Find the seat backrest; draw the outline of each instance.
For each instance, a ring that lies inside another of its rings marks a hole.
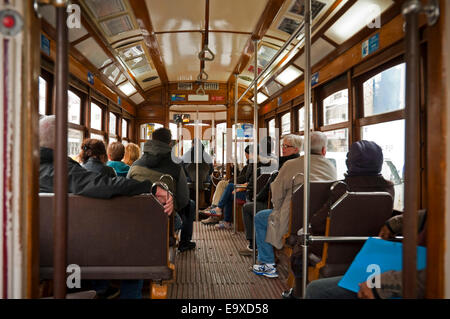
[[[326,202],[330,196],[330,189],[334,182],[332,181],[321,181],[316,182],[310,182],[310,209],[308,219],[312,216],[312,214],[320,209]],[[292,200],[292,213],[290,237],[294,240],[294,244],[297,237],[297,233],[299,229],[303,228],[303,216],[304,194],[304,187],[302,183],[293,193]]]
[[[385,221],[391,217],[393,206],[393,200],[391,195],[386,192],[347,192],[332,205],[330,212],[329,236],[377,236]],[[321,270],[321,274],[325,277],[342,275],[350,265],[354,258],[365,242],[361,241],[359,242],[332,242],[328,243],[328,256],[326,262],[326,266]]]
[[[257,193],[259,193],[265,185],[270,177],[271,174],[267,174],[266,173],[259,175],[256,182],[257,182]]]
[[[172,270],[168,267],[169,249],[169,219],[164,212],[163,208],[153,195],[149,194],[129,197],[121,196],[110,199],[98,199],[68,194],[68,243],[67,260],[68,264],[75,264],[81,267],[82,279],[156,279],[167,280],[172,278]],[[40,194],[40,270],[42,279],[52,279],[53,269],[53,194]]]
[[[198,163],[198,173],[199,179],[200,181],[205,182],[209,173],[209,164],[205,162],[201,162],[203,163]],[[189,177],[194,184],[196,181],[196,163],[189,163],[187,164],[186,165],[186,170]]]

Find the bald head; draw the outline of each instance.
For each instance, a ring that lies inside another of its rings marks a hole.
[[[311,140],[311,154],[314,154],[321,155],[325,156],[326,152],[327,142],[327,136],[323,133],[319,131],[313,131],[310,136]]]
[[[54,115],[50,115],[52,116],[45,116],[40,119],[39,124],[39,138],[40,144],[39,142],[40,147],[44,147],[52,149],[54,149],[55,143],[55,119],[56,119]]]

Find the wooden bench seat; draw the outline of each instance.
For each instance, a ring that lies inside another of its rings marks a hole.
[[[110,199],[98,199],[68,194],[68,241],[67,264],[75,264],[81,267],[81,279],[146,279],[152,281],[152,296],[160,298],[165,297],[161,290],[167,292],[167,284],[174,280],[175,276],[174,260],[175,256],[174,246],[169,249],[169,237],[173,231],[169,227],[173,224],[164,212],[163,208],[153,195],[149,194],[134,196],[121,196]],[[40,193],[40,279],[53,279],[53,194]]]

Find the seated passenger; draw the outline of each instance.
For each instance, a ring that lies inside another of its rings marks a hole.
[[[283,164],[289,160],[300,157],[299,153],[302,147],[303,139],[301,136],[290,134],[284,137],[282,141],[282,155],[279,159],[279,170],[283,165]],[[253,249],[253,212],[254,202],[247,202],[243,207],[242,211],[246,238],[248,240],[249,244],[246,249],[239,251],[240,255],[250,255]],[[257,195],[256,202],[256,211],[267,209],[270,185],[276,177],[278,175],[273,173],[265,185]]]
[[[111,167],[104,165],[107,161],[107,155],[105,145],[103,141],[96,139],[85,139],[81,146],[81,151],[79,155],[79,158],[81,162],[81,166],[90,171],[98,173],[110,177],[117,177],[115,170]]]
[[[129,166],[121,161],[124,157],[125,152],[125,148],[122,143],[118,142],[113,142],[108,145],[107,152],[109,161],[108,161],[106,165],[113,168],[116,172],[117,176],[126,176],[128,172],[129,168]]]
[[[136,161],[131,167],[126,177],[139,180],[159,180],[165,174],[170,175],[173,179],[173,185],[171,181],[166,181],[175,195],[175,209],[181,217],[182,221],[180,240],[178,248],[181,251],[192,249],[196,247],[195,243],[191,241],[193,230],[193,223],[195,216],[195,202],[189,200],[189,191],[184,171],[181,165],[176,163],[172,160],[171,153],[172,149],[170,145],[171,141],[171,133],[169,129],[165,128],[159,128],[152,133],[152,139],[145,142],[144,147],[144,153],[141,158]]]
[[[292,190],[292,177],[299,173],[303,173],[304,163],[304,156],[290,160],[284,164],[275,180],[271,184],[271,188],[273,208],[260,211],[255,217],[255,222],[256,242],[258,249],[258,261],[261,263],[253,265],[253,272],[258,275],[262,275],[271,278],[278,277],[275,264],[275,259],[273,247],[280,249],[284,246],[283,235],[288,231],[290,216],[290,209]],[[329,160],[325,158],[326,152],[327,138],[324,133],[316,131],[311,133],[310,181],[331,181],[336,180],[336,170]],[[294,187],[299,186],[303,181],[302,176],[297,176]]]
[[[338,286],[339,281],[344,277],[340,276],[319,279],[311,282],[306,289],[306,299],[374,299],[402,298],[402,271],[388,271],[380,274],[380,287],[369,288],[366,282],[360,283],[360,291],[357,293]],[[402,233],[403,223],[403,215],[399,215],[391,218],[387,221],[380,231],[379,236],[386,240]],[[419,229],[418,245],[422,246],[426,246],[425,211],[423,210],[418,213],[419,221],[418,225]],[[424,269],[417,272],[418,298],[425,298],[425,288],[426,270]]]
[[[232,225],[232,218],[234,195],[235,187],[234,183],[230,183],[227,184],[225,189],[218,204],[218,206],[208,211],[203,211],[203,213],[212,217],[219,218],[223,213],[224,217],[223,221],[214,226],[218,229],[231,229]],[[246,186],[248,183],[248,173],[249,161],[251,161],[251,156],[253,149],[251,145],[248,145],[245,150],[245,154],[247,161],[246,168],[242,170],[245,174],[241,174],[237,179],[238,183]],[[245,187],[237,190],[236,195],[237,200],[245,201],[246,197],[246,191]]]
[[[207,214],[212,209],[214,209],[220,205],[224,208],[229,198],[231,191],[231,195],[234,189],[234,186],[227,186],[234,182],[234,178],[228,180],[221,180],[218,184],[214,193],[212,202],[212,206],[201,212]],[[246,176],[249,160],[250,145],[247,145],[244,151],[246,159],[246,164],[240,172],[236,179],[237,184],[246,184]],[[204,224],[215,224],[219,222],[219,217],[213,215],[208,218],[201,221]],[[228,194],[223,195],[227,189]],[[243,200],[245,200],[245,192],[244,196]],[[220,213],[222,210],[220,208]],[[232,206],[229,208],[232,209]]]
[[[319,236],[325,235],[326,221],[331,204],[341,197],[346,191],[355,192],[389,192],[394,199],[394,190],[393,183],[384,179],[380,172],[383,164],[383,155],[381,147],[374,142],[363,140],[352,144],[347,154],[346,164],[347,166],[347,172],[343,181],[346,184],[338,184],[332,191],[329,199],[323,206],[323,207],[313,214],[310,220],[310,230],[312,235]],[[290,293],[286,292],[282,293],[284,297],[294,298],[302,293],[295,290],[301,287],[302,249],[298,244],[294,248],[293,254],[291,257],[291,267],[296,279],[296,289],[291,289]],[[314,243],[309,250],[317,256],[322,256],[323,243]]]
[[[96,198],[102,198],[106,199],[120,195],[137,195],[151,192],[152,181],[148,181],[140,182],[122,177],[116,177],[112,178],[95,172],[88,171],[68,156],[68,192],[73,194]],[[40,160],[39,191],[45,193],[54,193],[54,158],[53,154],[55,146],[55,116],[44,116],[39,123],[40,145]],[[135,280],[125,289],[121,291],[120,298],[126,299],[133,298],[141,298],[141,293],[143,282],[142,280]],[[173,198],[164,189],[157,187],[156,196],[160,202],[164,204],[164,212],[171,216],[173,209]]]
[[[192,141],[192,146],[182,157],[183,167],[184,167],[188,182],[193,182],[192,178],[187,170],[189,164],[193,163],[195,164],[196,157],[195,150],[198,149],[197,154],[197,159],[198,163],[206,163],[208,168],[207,175],[206,173],[207,179],[201,182],[210,182],[210,176],[214,170],[213,160],[209,154],[204,150],[205,148],[200,139],[194,138]],[[201,147],[201,152],[200,150]]]
[[[141,152],[139,146],[133,143],[128,143],[125,147],[125,153],[122,161],[127,165],[130,166],[141,156]]]

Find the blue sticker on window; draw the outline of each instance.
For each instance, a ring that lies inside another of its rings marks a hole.
[[[373,53],[379,49],[379,33],[378,33],[373,36],[362,43],[362,56],[363,58]]]
[[[316,85],[319,81],[319,72],[317,72],[313,74],[311,80],[311,86],[312,86]]]
[[[41,49],[46,55],[50,56],[50,41],[45,35],[41,34],[41,46],[40,44]]]
[[[88,77],[88,82],[92,85],[94,85],[94,75],[90,72],[88,70],[87,79]]]

